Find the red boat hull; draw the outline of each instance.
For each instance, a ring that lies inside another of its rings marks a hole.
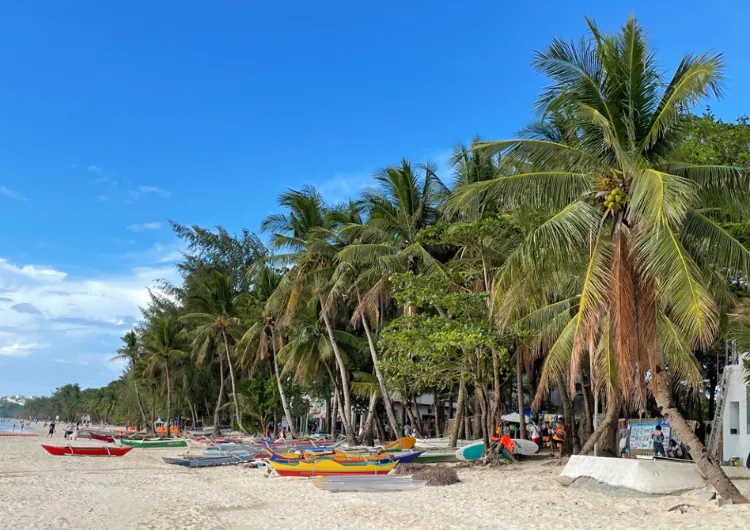
[[[92,431],[93,432],[89,432],[91,439],[110,443],[114,443],[116,441],[115,440],[114,436],[110,435],[104,435],[96,433]]]
[[[133,447],[116,447],[112,448],[108,447],[89,447],[57,446],[41,445],[45,450],[52,455],[57,456],[105,456],[122,456],[128,453]]]
[[[279,476],[288,477],[302,477],[325,476],[357,476],[373,475],[383,476],[388,474],[382,471],[378,472],[355,471],[349,472],[324,472],[304,471],[276,470],[276,472]]]

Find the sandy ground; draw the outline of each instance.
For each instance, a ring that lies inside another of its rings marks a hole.
[[[477,468],[460,470],[461,484],[402,493],[331,493],[317,489],[306,479],[264,477],[264,471],[236,467],[187,470],[162,463],[161,456],[179,455],[184,449],[135,449],[122,458],[53,457],[39,446],[49,440],[41,435],[37,438],[0,438],[0,528],[101,530],[134,528],[159,530],[174,529],[338,528],[375,529],[417,528],[444,529],[495,528],[630,529],[748,528],[750,506],[717,506],[715,502],[699,500],[691,493],[676,497],[622,498],[561,486],[555,479],[562,468],[534,462],[500,468]],[[668,512],[669,508],[682,503],[693,505],[686,513]],[[750,480],[738,483],[743,492],[750,495]],[[56,434],[51,445],[65,445],[61,434]],[[82,440],[76,445],[98,445]]]

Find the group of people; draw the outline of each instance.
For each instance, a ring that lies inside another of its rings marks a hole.
[[[656,425],[651,435],[652,446],[655,457],[662,456],[660,457],[679,459],[690,458],[683,444],[677,442],[674,438],[670,438],[665,448],[665,436],[660,425]],[[620,419],[618,430],[618,445],[621,458],[631,458],[632,454],[630,441],[631,431],[630,423],[625,419]]]

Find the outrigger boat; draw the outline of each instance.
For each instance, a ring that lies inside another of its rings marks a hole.
[[[41,445],[50,454],[56,456],[90,456],[117,457],[125,455],[132,450],[132,447],[99,447],[69,446],[55,446]]]
[[[94,431],[89,431],[89,435],[92,440],[102,441],[109,443],[115,443],[116,437],[110,434],[104,434],[98,433]]]
[[[330,457],[321,457],[310,460],[296,459],[286,459],[272,453],[268,460],[270,466],[281,476],[299,476],[306,477],[322,475],[385,475],[395,468],[398,462],[393,460],[375,461],[337,461]]]
[[[136,440],[128,439],[119,439],[118,443],[124,446],[130,447],[151,448],[168,448],[187,447],[187,440],[183,439],[153,438],[151,439]]]
[[[254,461],[256,455],[252,454],[231,454],[220,456],[190,456],[188,455],[180,457],[162,457],[164,462],[170,464],[193,468],[202,467],[210,467],[228,465],[234,465]]]

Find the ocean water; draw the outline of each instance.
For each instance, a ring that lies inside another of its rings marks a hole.
[[[11,421],[7,420],[8,419],[0,421],[0,432],[13,432],[13,424],[16,423],[16,428],[15,432],[20,432],[20,420],[9,420]],[[26,429],[23,430],[26,432]]]

